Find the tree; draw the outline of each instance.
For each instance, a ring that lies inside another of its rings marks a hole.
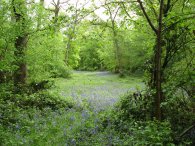
[[[52,3],[51,4],[55,7],[50,7],[50,4],[48,7],[44,6],[43,0],[35,6],[36,13],[39,15],[33,17],[34,23],[35,21],[34,25],[39,24],[37,28],[35,29],[33,28],[32,32],[29,38],[29,40],[28,47],[26,52],[27,56],[26,57],[28,65],[28,83],[40,83],[40,82],[49,80],[50,78],[61,77],[66,77],[70,75],[69,70],[64,63],[64,56],[65,54],[63,44],[64,46],[63,37],[63,32],[62,34],[61,29],[64,25],[63,24],[65,18],[63,17],[61,12],[60,14],[60,10],[63,4],[67,4],[68,1],[63,1],[57,0],[59,1],[52,1]]]
[[[76,40],[76,32],[78,31],[79,23],[80,25],[83,19],[88,16],[91,12],[86,8],[84,7],[91,1],[85,0],[80,3],[80,1],[78,0],[76,0],[76,3],[72,4],[68,7],[68,12],[70,12],[70,14],[66,14],[68,18],[67,27],[67,31],[65,33],[67,38],[66,43],[65,57],[64,59],[65,63],[67,66],[76,67],[78,65],[77,60],[78,62],[78,57],[74,57],[74,56],[78,56],[74,54],[78,54],[79,50],[74,47],[74,40]]]
[[[152,74],[152,81],[151,88],[156,90],[155,101],[155,117],[160,121],[162,117],[161,104],[164,98],[162,90],[162,83],[165,82],[167,77],[164,76],[168,61],[172,60],[173,56],[177,55],[178,50],[181,50],[181,47],[175,46],[170,46],[171,43],[174,44],[175,39],[166,36],[166,33],[169,34],[171,30],[170,27],[166,28],[167,22],[165,21],[167,17],[170,17],[172,11],[176,11],[177,14],[178,12],[177,10],[173,10],[173,8],[177,3],[181,8],[181,5],[183,5],[182,9],[184,9],[185,5],[185,1],[183,1],[183,3],[176,1],[175,2],[170,0],[160,0],[159,4],[158,5],[158,14],[154,8],[154,1],[153,3],[149,0],[150,1],[146,1],[146,6],[147,2],[152,6],[152,12],[156,15],[154,16],[158,16],[157,23],[157,27],[155,27],[155,22],[152,22],[151,17],[149,17],[148,13],[145,8],[142,1],[141,0],[137,0],[142,11],[149,25],[153,31],[156,37],[156,44],[154,48],[154,58],[153,62],[154,66],[152,67],[154,68]],[[171,27],[180,22],[181,22],[181,20],[185,19],[189,20],[195,17],[194,15],[190,16],[193,13],[187,13],[187,15],[184,15],[184,18],[180,19],[179,22],[174,20],[172,25],[171,23]],[[165,39],[167,44],[164,43]],[[189,3],[190,6],[193,3]],[[181,43],[185,44],[185,41]],[[170,52],[174,52],[173,54]]]
[[[121,7],[117,7],[113,9],[115,10],[111,10],[111,7],[108,5],[106,5],[106,8],[109,14],[109,16],[111,23],[111,27],[113,35],[113,41],[115,48],[115,57],[116,63],[115,72],[121,72],[122,68],[121,59],[121,51],[118,40],[117,36],[117,32],[116,28],[117,29],[115,20],[117,15],[119,11],[119,8]]]
[[[79,63],[76,69],[83,70],[102,70],[104,67],[102,59],[100,56],[101,56],[101,50],[105,48],[103,48],[103,42],[101,34],[100,36],[101,29],[100,27],[94,26],[88,21],[86,20],[81,23],[77,32],[77,39],[75,45],[75,47],[79,49]]]
[[[13,18],[16,24],[17,34],[14,44],[15,44],[15,49],[14,54],[16,59],[15,63],[17,67],[17,68],[14,73],[14,80],[15,92],[18,92],[20,87],[18,86],[21,86],[25,84],[26,83],[26,79],[27,69],[25,59],[25,49],[27,45],[28,36],[27,31],[28,26],[27,25],[26,8],[26,6],[25,1],[21,0],[23,1],[12,0],[13,16]]]

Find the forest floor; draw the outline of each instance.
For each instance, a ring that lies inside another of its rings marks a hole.
[[[16,123],[11,125],[7,130],[3,130],[0,125],[0,134],[2,134],[2,139],[5,146],[14,145],[32,145],[41,146],[45,145],[60,146],[90,146],[95,145],[99,146],[106,145],[111,145],[115,143],[119,145],[126,145],[121,142],[120,134],[115,133],[117,132],[110,127],[112,126],[103,127],[103,121],[107,121],[109,126],[110,119],[104,116],[110,114],[109,109],[125,94],[129,91],[133,91],[145,87],[141,77],[132,76],[132,77],[119,78],[118,75],[107,72],[93,72],[75,71],[71,78],[67,79],[61,78],[55,80],[55,86],[47,91],[56,94],[60,94],[62,99],[63,98],[74,103],[75,106],[72,108],[63,108],[58,110],[54,110],[47,108],[40,110],[35,108],[31,109],[20,110],[16,110],[13,115],[16,119],[20,119]],[[1,143],[1,137],[0,140]]]
[[[93,109],[98,110],[103,110],[106,108],[110,107],[119,100],[119,98],[128,92],[135,91],[143,88],[144,86],[143,79],[137,76],[133,76],[129,77],[121,78],[116,74],[115,74],[108,72],[98,72],[78,71],[74,71],[73,74],[72,78],[68,79],[57,79],[56,82],[56,86],[54,90],[58,90],[58,94],[59,92],[63,97],[68,98],[66,97],[71,97],[78,102],[78,104],[82,102],[81,100],[85,100],[86,101],[90,104]]]

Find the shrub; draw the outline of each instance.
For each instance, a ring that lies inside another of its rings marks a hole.
[[[148,121],[147,121],[145,122],[134,122],[134,124],[129,127],[129,138],[125,141],[125,145],[157,145],[161,146],[165,145],[169,145],[173,144],[172,133],[170,124],[167,122]]]
[[[162,107],[164,115],[163,114],[164,118],[165,118],[170,121],[172,130],[173,130],[175,139],[177,139],[182,132],[186,129],[194,124],[195,120],[194,105],[193,101],[192,101],[188,98],[180,96],[173,95],[170,97],[171,96],[167,96],[166,100],[162,103]]]
[[[74,101],[71,99],[60,97],[58,94],[54,93],[50,93],[46,91],[42,91],[37,93],[29,95],[25,94],[20,95],[18,94],[13,94],[8,92],[3,94],[4,93],[1,93],[0,104],[0,123],[4,125],[4,126],[16,123],[17,121],[21,120],[20,117],[17,117],[18,113],[23,112],[25,113],[25,110],[34,109],[32,108],[43,110],[47,108],[51,109],[52,110],[57,110],[62,108],[67,110],[71,108],[76,108],[75,105]]]
[[[15,119],[18,119],[14,123],[10,123],[4,127],[0,124],[0,143],[4,145],[42,145],[72,145],[76,144],[78,145],[82,144],[84,140],[88,138],[90,133],[92,133],[95,127],[94,116],[90,112],[83,110],[82,112],[72,109],[67,110],[61,109],[53,111],[53,110],[49,108],[45,108],[41,110],[34,108],[30,108],[23,110],[23,109],[13,112]],[[10,115],[11,112],[7,114]]]
[[[114,110],[114,113],[117,113],[117,118],[125,121],[130,119],[133,118],[137,120],[143,120],[150,119],[151,115],[151,109],[152,103],[151,98],[147,95],[141,92],[142,91],[138,91],[134,93],[128,93],[124,96],[121,99],[116,106]]]
[[[17,95],[11,98],[10,100],[15,103],[20,107],[22,108],[35,107],[39,109],[42,109],[48,107],[54,110],[56,110],[62,108],[66,108],[68,109],[73,107],[74,106],[74,102],[70,100],[68,100],[60,96],[56,93],[51,93],[47,91],[40,91],[40,92],[29,95],[30,96],[23,94],[25,95]]]
[[[41,90],[48,89],[54,86],[54,81],[50,79],[51,80],[43,80],[39,82],[36,82],[34,81],[29,84],[26,89],[27,89],[28,92],[33,93]]]
[[[129,117],[128,120],[120,119],[120,118],[116,116],[116,111],[110,113],[110,111],[105,113],[104,114],[102,118],[103,122],[103,127],[105,127],[101,129],[106,129],[101,133],[107,133],[108,135],[111,134],[112,140],[111,146],[112,145],[174,145],[173,143],[171,126],[169,122],[167,121],[160,122],[153,120],[152,122],[151,120],[143,121],[136,120],[132,117]]]
[[[163,140],[163,134],[169,135],[169,138],[173,140],[175,144],[187,144],[187,142],[194,141],[194,139],[184,135],[182,140],[180,136],[183,131],[194,124],[195,118],[193,103],[189,98],[174,95],[172,96],[167,96],[165,100],[161,105],[163,113],[163,119],[167,121],[166,123],[162,122],[157,123],[149,120],[153,120],[153,103],[151,99],[153,99],[152,95],[148,93],[135,92],[137,93],[129,93],[123,97],[121,99],[111,113],[111,114],[107,115],[104,121],[104,127],[108,126],[106,125],[108,117],[112,122],[115,129],[120,132],[123,132],[129,135],[132,135],[130,140],[137,141],[139,145],[149,145],[153,143],[148,143],[150,140],[158,143],[162,140],[164,142],[158,145],[164,145],[164,143],[171,142],[172,140],[169,141],[169,139]],[[157,139],[149,139],[152,137],[146,137],[140,140],[139,138],[142,138],[143,135],[147,135],[147,132],[156,133],[152,130],[160,132],[150,136],[156,135]],[[139,141],[146,142],[141,144]],[[168,121],[168,125],[168,130],[166,124]],[[132,123],[139,123],[135,124]],[[158,136],[159,133],[159,138]],[[188,134],[189,135],[189,131]]]
[[[51,77],[56,78],[70,78],[72,73],[71,74],[71,69],[66,66],[63,65],[59,66],[61,65],[56,65],[58,66],[54,66],[56,67],[51,70],[51,75],[52,73]]]

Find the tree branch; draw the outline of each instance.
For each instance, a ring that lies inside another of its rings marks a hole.
[[[157,34],[157,30],[154,26],[146,12],[144,7],[143,6],[142,2],[140,1],[142,0],[137,0],[137,1],[139,4],[143,13],[147,20],[150,26],[155,33],[156,34]]]
[[[195,128],[195,124],[194,124],[188,128],[181,133],[179,137],[180,138],[181,138],[188,132],[194,128]]]
[[[151,0],[149,0],[149,1],[151,5],[151,7],[153,11],[156,18],[157,20],[158,18],[158,16],[156,11],[153,6],[153,4]]]

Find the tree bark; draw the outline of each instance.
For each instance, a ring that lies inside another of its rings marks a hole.
[[[159,17],[158,22],[157,39],[157,43],[155,53],[155,63],[154,61],[155,65],[155,76],[154,74],[155,79],[154,79],[156,91],[155,104],[155,116],[157,120],[161,120],[162,116],[161,108],[160,106],[162,98],[162,90],[161,85],[162,81],[161,72],[161,61],[162,55],[161,57],[162,49],[162,22],[163,12],[164,0],[161,0],[160,3]]]
[[[15,66],[16,64],[17,68],[14,73],[14,85],[15,89],[14,89],[16,93],[17,93],[22,90],[22,86],[25,85],[26,80],[27,70],[26,63],[24,57],[25,59],[25,50],[27,42],[27,38],[28,38],[27,34],[25,34],[25,19],[24,12],[21,11],[22,9],[24,6],[25,8],[25,1],[18,2],[18,3],[14,0],[12,0],[13,13],[14,15],[15,22],[19,24],[22,29],[20,30],[22,31],[18,33],[20,34],[16,37],[15,44],[15,48],[14,55],[16,60]],[[20,7],[21,9],[19,9],[16,7]],[[17,11],[21,10],[20,12]]]
[[[60,0],[56,0],[58,1],[56,2],[53,0],[53,4],[55,8],[53,11],[54,13],[53,22],[54,26],[53,30],[54,28],[54,33],[58,33],[60,28],[59,29],[59,24],[58,20],[60,8]]]
[[[27,69],[25,59],[24,60],[25,54],[24,49],[26,48],[27,38],[27,36],[25,35],[20,37],[19,36],[16,40],[15,45],[16,51],[15,49],[14,54],[16,58],[16,64],[18,68],[15,72],[14,75],[14,85],[16,86],[20,85],[24,85],[26,81]]]
[[[5,75],[3,71],[0,71],[0,84],[5,82]]]
[[[113,38],[115,49],[115,58],[117,62],[117,65],[115,69],[115,72],[118,73],[120,72],[122,68],[121,67],[120,52],[120,48],[118,43],[117,34],[115,29],[114,22],[111,22],[114,24],[112,24]]]
[[[76,3],[75,7],[76,5],[75,16],[73,17],[74,19],[72,20],[74,20],[72,24],[72,27],[70,27],[70,32],[69,33],[71,34],[68,34],[68,41],[66,46],[65,55],[65,63],[68,67],[69,63],[69,58],[71,50],[71,46],[72,48],[71,44],[75,34],[76,26],[78,23],[78,19],[79,15],[78,10],[78,6],[79,0],[77,0]]]
[[[37,14],[36,14],[38,18],[37,19],[37,29],[40,29],[41,23],[41,19],[42,19],[39,11]],[[39,8],[42,10],[44,7],[44,0],[40,0],[39,4]]]
[[[0,84],[5,82],[5,75],[4,70],[0,70]],[[0,54],[0,61],[4,60],[3,59],[3,58]]]
[[[65,57],[65,64],[68,65],[69,65],[69,54],[71,50],[71,43],[73,38],[72,35],[73,34],[69,34],[68,36],[68,40],[66,48]],[[73,33],[74,33],[74,32],[73,31]]]
[[[115,56],[116,64],[115,71],[116,73],[120,73],[121,69],[122,69],[121,62],[121,56],[119,44],[117,36],[117,33],[115,23],[115,19],[118,13],[119,9],[120,8],[117,8],[115,13],[113,17],[113,15],[110,7],[109,6],[108,4],[107,7],[110,17],[109,15],[111,22],[111,27],[113,35],[113,41],[115,49]]]
[[[146,12],[141,0],[137,0],[144,15],[147,20],[147,21],[151,28],[154,32],[156,36],[156,44],[154,52],[154,71],[153,71],[151,76],[152,80],[151,88],[156,90],[155,93],[155,98],[154,103],[155,103],[154,107],[155,111],[155,118],[160,121],[162,118],[161,106],[160,106],[162,99],[163,95],[162,94],[162,86],[161,88],[162,80],[162,75],[161,71],[162,65],[161,66],[162,52],[162,24],[163,12],[164,0],[160,0],[159,14],[158,21],[158,25],[157,30]],[[167,2],[170,3],[170,1]]]

